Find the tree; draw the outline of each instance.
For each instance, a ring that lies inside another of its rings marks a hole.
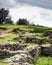
[[[13,20],[12,22],[11,18],[6,18],[4,22],[4,24],[13,24]]]
[[[1,8],[0,11],[0,24],[4,24],[3,23],[8,15],[9,11],[4,8]]]
[[[28,21],[25,19],[19,19],[17,22],[17,24],[22,25],[29,25],[29,21]]]

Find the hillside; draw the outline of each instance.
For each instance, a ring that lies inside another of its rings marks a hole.
[[[4,25],[0,24],[0,65],[21,65],[19,64],[24,65],[52,65],[52,28],[40,26],[37,25],[37,26],[28,25],[30,26],[26,25],[17,25],[3,24]]]

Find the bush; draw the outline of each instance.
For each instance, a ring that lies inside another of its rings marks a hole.
[[[4,24],[13,24],[13,20],[12,22],[11,18],[7,18],[6,20],[5,18]]]
[[[51,30],[51,28],[45,27],[43,27],[35,26],[33,32],[38,33],[42,33],[47,30]]]
[[[25,19],[19,19],[17,22],[17,24],[22,25],[29,25],[29,21],[28,21]]]

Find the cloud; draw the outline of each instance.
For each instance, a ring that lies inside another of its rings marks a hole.
[[[15,0],[0,0],[0,8],[4,7],[7,8],[15,7],[16,3]]]
[[[31,6],[26,6],[28,5],[24,6],[20,6],[19,8],[16,8],[10,9],[10,14],[12,17],[12,19],[15,23],[19,18],[25,18],[31,22],[32,23],[33,22],[35,24],[44,25],[42,26],[47,26],[51,27],[52,25],[52,10],[49,10],[37,7]]]
[[[49,9],[52,9],[52,0],[16,0],[17,3],[25,4],[29,4],[29,5],[41,7]]]
[[[19,5],[27,4],[33,6],[44,7],[42,8],[52,9],[52,0],[0,0],[0,7],[10,7],[8,8],[13,7],[15,7]]]

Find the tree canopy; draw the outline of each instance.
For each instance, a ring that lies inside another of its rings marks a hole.
[[[0,11],[0,24],[2,24],[5,20],[8,15],[9,11],[4,8],[1,8]]]
[[[28,21],[25,19],[19,19],[17,22],[17,24],[22,25],[29,25],[29,21]]]
[[[1,8],[0,11],[0,24],[6,23],[10,23],[8,24],[12,23],[12,21],[10,17],[9,16],[9,10],[4,8]]]

